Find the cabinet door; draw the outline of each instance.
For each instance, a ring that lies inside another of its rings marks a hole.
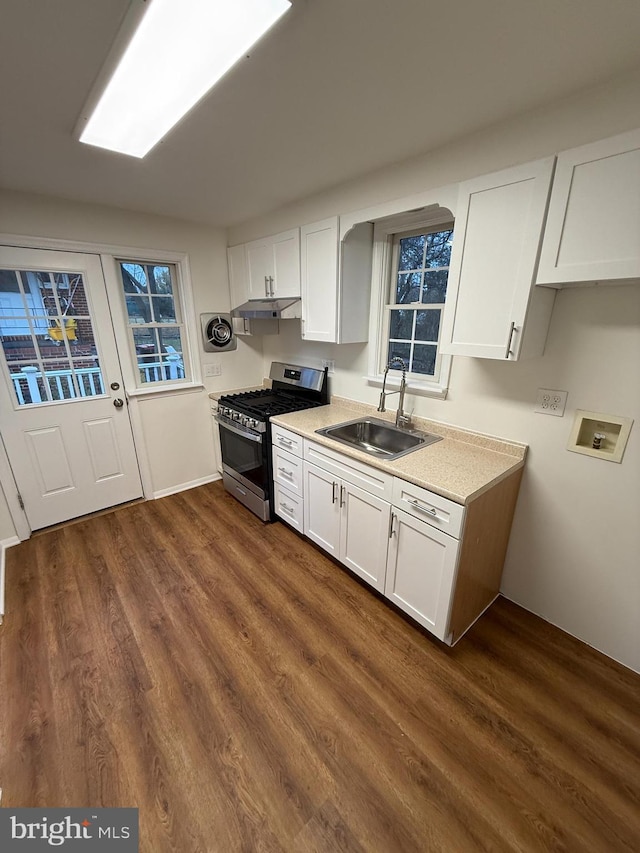
[[[244,244],[239,245],[227,248],[228,270],[229,277],[230,303],[232,309],[241,305],[247,301],[249,297],[249,283],[248,279],[246,245]]]
[[[537,278],[538,284],[552,284],[640,278],[640,129],[561,153],[558,157]]]
[[[441,337],[441,352],[450,354],[514,360],[520,357],[525,326],[535,280],[537,259],[554,161],[550,158],[460,184],[447,295]],[[539,345],[530,347],[530,355],[541,354],[546,336],[546,325],[535,313],[535,331],[541,338]],[[545,302],[540,311],[548,324],[554,294],[537,294]]]
[[[326,551],[337,558],[339,554],[340,538],[340,532],[339,479],[315,466],[304,462],[304,533]]]
[[[269,296],[280,298],[285,297],[300,297],[300,233],[298,228],[271,237],[271,272],[267,274],[272,277]]]
[[[389,549],[384,595],[440,639],[445,641],[457,559],[458,541],[425,523],[400,510],[392,508],[393,529]]]
[[[390,515],[391,509],[390,504],[348,483],[342,483],[340,487],[340,502],[342,513],[339,559],[349,568],[380,592],[384,592]]]
[[[336,216],[322,221],[301,227],[301,287],[302,309],[302,339],[330,342],[336,342],[336,326],[338,275],[338,220]]]
[[[269,238],[246,243],[246,258],[249,299],[264,299],[270,295],[270,278],[273,274],[272,259],[272,246]]]

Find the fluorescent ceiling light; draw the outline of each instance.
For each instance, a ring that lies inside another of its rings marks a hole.
[[[147,0],[148,8],[80,137],[82,142],[142,158],[209,90],[291,6],[290,0]]]

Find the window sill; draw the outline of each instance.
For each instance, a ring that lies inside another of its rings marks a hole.
[[[440,399],[446,399],[448,391],[448,386],[436,383],[422,382],[418,380],[408,380],[406,383],[406,392],[412,394]],[[363,377],[369,385],[382,388],[383,383],[383,375],[372,375]],[[386,387],[395,391],[400,389],[400,380],[393,377],[388,377]]]
[[[167,396],[184,393],[195,392],[206,389],[202,383],[185,383],[178,385],[161,385],[151,388],[137,388],[126,392],[127,397],[131,399],[143,399],[152,397]]]

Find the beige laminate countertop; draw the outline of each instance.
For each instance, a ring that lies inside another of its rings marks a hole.
[[[527,445],[496,438],[420,418],[414,418],[414,428],[444,436],[442,440],[393,461],[385,461],[316,433],[317,429],[368,416],[394,421],[396,413],[379,413],[371,406],[334,397],[329,405],[272,417],[271,422],[343,454],[422,487],[465,506],[492,486],[523,466],[527,451]]]

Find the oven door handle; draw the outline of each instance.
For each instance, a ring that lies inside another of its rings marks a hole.
[[[235,433],[248,440],[258,443],[262,443],[262,434],[257,434],[249,433],[223,420],[218,416],[216,414],[215,419],[220,426],[230,431]]]

